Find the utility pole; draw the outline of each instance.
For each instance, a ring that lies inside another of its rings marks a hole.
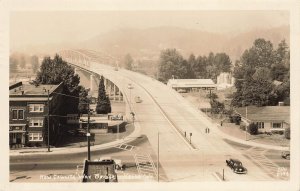
[[[246,121],[245,134],[245,139],[247,142],[247,128],[248,130],[247,125],[247,104],[246,106],[246,111],[245,118],[246,116]]]
[[[119,140],[119,122],[117,125],[117,140]]]
[[[211,102],[212,98],[211,89],[210,90],[210,103],[212,103],[212,100]],[[210,110],[211,116],[212,114],[212,106]]]
[[[88,159],[89,161],[90,159],[90,133],[89,129],[90,117],[90,104],[88,101],[88,114],[87,129],[87,135],[88,149],[88,154],[87,152],[88,156],[87,155]]]
[[[157,166],[157,180],[159,183],[159,131],[158,133],[158,153]]]
[[[48,130],[48,152],[50,152],[50,107],[49,94],[49,90],[47,90],[47,97],[48,111],[47,118],[48,124],[47,122]]]

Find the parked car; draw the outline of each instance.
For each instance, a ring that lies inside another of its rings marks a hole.
[[[123,115],[121,114],[117,114],[119,115],[115,115],[111,116],[111,120],[123,120]]]
[[[142,101],[140,97],[138,96],[137,95],[134,99],[136,103],[141,103]]]
[[[179,93],[187,93],[187,90],[183,89],[179,89],[178,92]]]
[[[282,158],[284,158],[288,160],[290,160],[290,151],[283,151],[281,154]]]
[[[242,162],[237,159],[228,159],[230,160],[226,160],[227,167],[228,165],[235,173],[240,174],[245,174],[247,173],[247,169],[242,165]]]
[[[114,163],[115,165],[115,169],[118,170],[125,170],[125,166],[126,167],[122,162],[120,159],[112,159],[112,158],[108,156],[106,157],[100,157],[100,159],[96,159],[93,161],[98,161],[105,162]]]
[[[76,131],[76,135],[79,136],[87,136],[87,131],[84,129],[77,129]]]

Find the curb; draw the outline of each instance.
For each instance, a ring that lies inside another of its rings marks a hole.
[[[272,150],[285,151],[289,150],[291,148],[289,147],[279,146],[271,145],[260,143],[258,143],[250,141],[246,141],[226,134],[219,129],[219,125],[217,123],[213,123],[211,119],[207,116],[200,110],[193,105],[193,104],[176,92],[174,92],[174,96],[175,95],[189,106],[196,110],[200,115],[203,122],[205,124],[208,126],[214,127],[215,128],[210,129],[221,137],[232,141],[238,143],[254,147],[259,147]]]
[[[64,147],[62,148],[54,148],[50,149],[52,150],[51,152],[47,152],[47,148],[43,149],[39,149],[35,150],[31,153],[32,152],[28,151],[30,153],[19,153],[24,151],[26,150],[22,150],[17,152],[11,152],[10,151],[9,156],[16,156],[35,155],[42,155],[61,154],[68,154],[81,153],[86,152],[86,147],[74,148],[68,148]],[[116,141],[111,142],[99,145],[96,145],[91,147],[91,151],[97,151],[112,148],[118,145],[130,142],[136,139],[137,139],[140,134],[140,127],[141,126],[137,125],[135,126],[135,130],[130,134],[126,137],[131,137],[133,138],[128,138],[120,139]]]
[[[219,129],[220,125],[216,124],[212,124],[215,126],[216,132],[218,134],[222,137],[232,141],[235,142],[245,145],[251,146],[254,147],[259,147],[267,149],[274,150],[284,151],[289,150],[289,147],[281,146],[270,145],[266,144],[260,143],[249,141],[247,141],[234,137],[223,132]]]

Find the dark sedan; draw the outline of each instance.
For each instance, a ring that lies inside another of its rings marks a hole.
[[[240,174],[246,174],[247,172],[247,170],[244,166],[243,168],[242,162],[236,159],[228,159],[230,160],[226,160],[227,167],[228,165],[235,173]]]

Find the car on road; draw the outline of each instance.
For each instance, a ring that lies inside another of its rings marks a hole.
[[[289,160],[290,160],[290,151],[284,151],[281,153],[281,157],[286,159]]]
[[[142,101],[140,97],[138,96],[137,95],[134,99],[136,103],[141,103]]]
[[[247,173],[247,169],[242,165],[242,162],[237,159],[228,159],[230,160],[226,160],[227,167],[228,165],[235,173],[240,174],[245,174]]]
[[[133,89],[134,88],[132,84],[130,82],[128,85],[128,89]]]

